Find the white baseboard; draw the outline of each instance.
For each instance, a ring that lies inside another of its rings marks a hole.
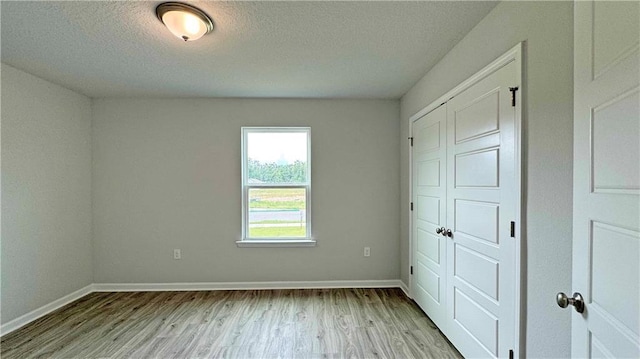
[[[213,290],[251,290],[274,289],[311,289],[334,288],[392,288],[401,287],[402,283],[400,280],[361,280],[359,281],[342,280],[338,281],[288,281],[266,282],[211,282],[189,283],[94,283],[94,291],[99,292],[118,292],[141,291],[190,291]]]
[[[92,284],[73,292],[43,306],[10,321],[0,326],[0,336],[3,336],[20,328],[51,312],[80,298],[94,291],[93,288],[93,284]]]
[[[405,294],[408,298],[412,298],[409,292],[409,289],[407,285],[401,280],[399,280],[399,287]]]
[[[408,290],[402,280],[349,280],[327,281],[288,281],[266,282],[215,282],[193,283],[94,283],[17,318],[0,326],[0,337],[10,333],[51,312],[84,296],[93,292],[123,292],[146,291],[193,291],[216,290],[250,290],[273,289],[303,289],[358,288],[401,288],[408,295]]]

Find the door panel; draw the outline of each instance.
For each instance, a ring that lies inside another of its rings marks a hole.
[[[417,284],[420,290],[425,292],[429,297],[430,300],[436,303],[440,303],[441,301],[440,279],[440,275],[432,270],[426,266],[424,261],[419,260],[417,267],[417,275],[418,279]]]
[[[640,136],[640,126],[638,126],[638,115],[640,111],[640,104],[638,100],[638,87],[601,106],[596,107],[593,111],[591,128],[592,148],[592,178],[594,192],[607,193],[638,193],[640,189],[640,144],[637,140]]]
[[[428,233],[420,228],[417,232],[417,251],[438,265],[440,264],[442,259],[440,255],[440,236],[430,233]]]
[[[514,300],[515,242],[510,237],[509,222],[515,219],[517,198],[515,178],[515,109],[511,103],[511,94],[509,87],[517,83],[516,63],[511,62],[456,96],[447,103],[448,116],[448,178],[452,178],[447,187],[447,224],[453,231],[453,236],[447,242],[447,295],[455,299],[448,302],[447,316],[454,319],[446,335],[465,357],[506,357],[512,346],[515,331]]]
[[[499,221],[498,208],[498,204],[479,201],[455,200],[455,212],[454,225],[455,231],[495,244],[499,244],[498,227]]]
[[[499,298],[498,293],[498,262],[494,259],[484,255],[467,247],[457,245],[455,248],[454,259],[455,257],[454,270],[454,275],[461,280],[478,291],[497,302]]]
[[[602,75],[609,69],[613,68],[619,61],[623,60],[634,52],[638,50],[637,34],[640,33],[640,29],[638,23],[638,4],[627,4],[623,2],[615,1],[593,1],[584,6],[591,6],[592,18],[592,34],[593,52],[592,71],[594,79]]]
[[[440,137],[440,132],[445,125],[439,122],[435,122],[424,126],[426,127],[422,128],[420,124],[416,124],[418,131],[414,134],[415,144],[415,152],[419,153],[428,152],[440,149],[441,147],[446,145],[440,142],[445,140]],[[426,115],[430,118],[432,116]]]
[[[417,197],[417,204],[416,209],[417,215],[417,219],[421,221],[427,222],[436,226],[439,226],[441,222],[440,217],[440,210],[441,202],[439,198],[424,195]],[[423,230],[421,226],[419,230]]]
[[[417,171],[419,172],[418,174],[419,186],[438,187],[440,186],[440,167],[441,165],[440,160],[436,159],[434,160],[421,162],[417,164],[418,166]]]
[[[446,106],[442,106],[419,119],[413,124],[412,131],[414,145],[412,155],[413,178],[412,199],[414,204],[412,237],[415,241],[414,255],[413,298],[437,326],[441,328],[445,328],[445,307],[446,299],[445,284],[446,270],[445,261],[446,247],[444,237],[436,233],[436,229],[446,225],[446,136]]]
[[[495,147],[469,153],[464,153],[456,154],[454,159],[455,175],[455,187],[498,187],[498,166],[499,150]]]
[[[640,244],[640,129],[639,86],[640,2],[583,1],[575,3],[574,54],[574,181],[573,254],[573,291],[582,293],[586,304],[584,313],[572,312],[572,357],[640,357]]]
[[[626,326],[635,336],[639,336],[640,306],[636,305],[626,306],[621,304],[621,298],[630,303],[640,303],[640,293],[634,285],[624,285],[627,281],[631,283],[640,283],[640,267],[638,253],[640,253],[640,233],[622,228],[593,221],[591,242],[589,245],[591,249],[592,273],[591,303],[598,306],[605,312],[609,313],[613,319],[618,319],[621,325]],[[624,263],[624,266],[611,264],[617,262]]]
[[[458,143],[484,135],[498,130],[499,122],[499,118],[498,114],[499,108],[499,94],[497,90],[488,93],[466,107],[457,112],[455,120],[455,141]]]
[[[472,357],[496,357],[498,354],[498,327],[499,323],[498,318],[482,306],[459,290],[455,288],[454,293],[453,310],[453,317],[455,324],[472,337],[475,342],[474,344],[477,348]]]

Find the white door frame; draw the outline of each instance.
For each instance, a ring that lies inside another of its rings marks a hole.
[[[515,134],[516,154],[515,158],[516,192],[519,194],[515,200],[516,204],[515,220],[516,224],[515,235],[515,250],[516,256],[515,261],[516,279],[514,296],[516,312],[514,316],[515,321],[514,325],[515,331],[514,356],[521,357],[523,349],[520,344],[525,333],[521,328],[521,315],[525,313],[524,303],[521,298],[526,298],[521,282],[524,274],[522,268],[522,245],[525,232],[522,217],[524,211],[522,199],[523,195],[522,174],[523,153],[522,148],[522,102],[524,89],[522,76],[523,72],[523,63],[522,59],[524,43],[520,42],[515,46],[481,70],[410,117],[410,136],[413,137],[413,123],[465,90],[511,62],[515,62],[517,74],[517,84],[518,90],[515,94],[516,98],[515,121]],[[409,267],[414,265],[414,251],[416,244],[412,234],[413,230],[413,216],[410,212],[409,219],[409,238],[410,242]],[[409,201],[413,199],[413,158],[412,150],[409,150]],[[408,285],[410,297],[414,295],[413,280],[411,273]]]

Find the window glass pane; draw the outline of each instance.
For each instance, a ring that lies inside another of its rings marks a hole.
[[[247,135],[247,175],[247,184],[272,183],[286,183],[301,184],[307,182],[307,132],[249,132]]]
[[[248,237],[253,238],[303,237],[306,237],[306,188],[251,188],[249,191],[249,203],[248,220],[249,224],[248,233]]]

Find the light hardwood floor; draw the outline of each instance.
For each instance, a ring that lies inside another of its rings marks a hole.
[[[3,359],[24,358],[461,358],[421,310],[398,289],[316,289],[310,290],[284,290],[92,293],[1,338],[1,355]]]

